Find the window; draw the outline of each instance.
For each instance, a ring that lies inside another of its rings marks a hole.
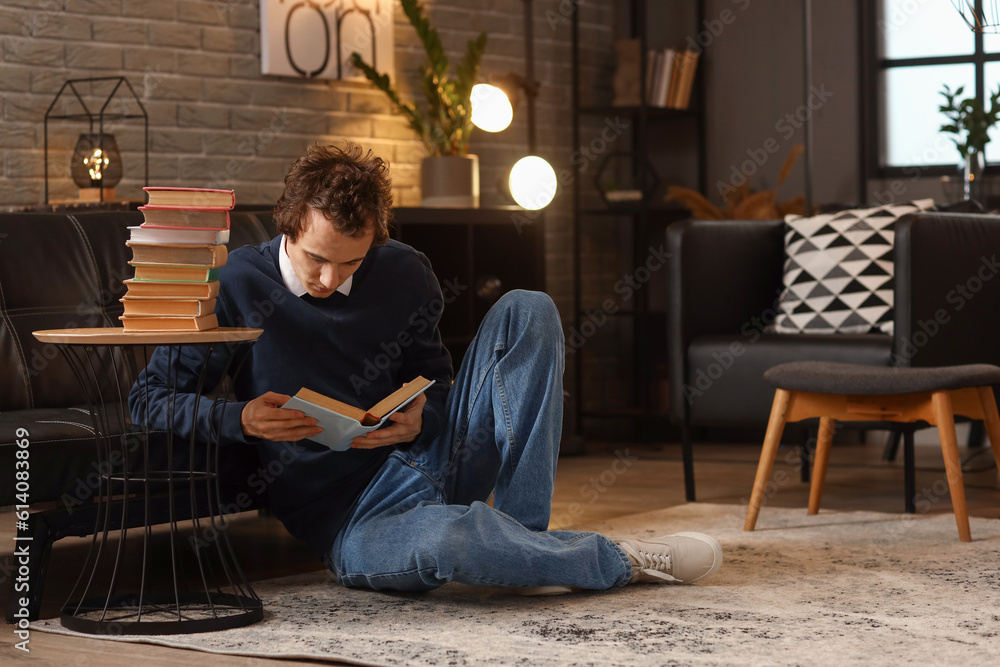
[[[869,118],[870,133],[875,140],[869,144],[869,165],[878,176],[890,176],[904,169],[909,173],[916,167],[925,175],[952,173],[961,157],[947,134],[940,132],[940,126],[948,120],[938,109],[945,99],[940,94],[945,84],[954,90],[960,86],[965,87],[961,99],[975,95],[981,100],[1000,85],[1000,35],[981,35],[971,31],[949,0],[866,0],[863,14],[867,29],[871,61],[868,65],[869,114],[875,114],[874,122]],[[991,132],[986,151],[987,162],[1000,162],[1000,132]]]

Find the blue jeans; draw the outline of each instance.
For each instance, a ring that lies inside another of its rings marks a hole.
[[[447,400],[448,423],[434,443],[420,451],[394,451],[370,483],[334,543],[326,563],[344,586],[414,591],[430,590],[451,581],[475,585],[524,586],[561,585],[600,590],[626,584],[632,571],[626,555],[611,540],[599,534],[573,531],[547,531],[562,423],[564,344],[559,313],[547,294],[515,290],[504,295],[487,314],[467,353]],[[493,508],[485,503],[493,494]]]

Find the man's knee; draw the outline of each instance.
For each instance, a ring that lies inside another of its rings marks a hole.
[[[499,307],[508,309],[517,316],[526,315],[531,318],[534,324],[541,324],[550,326],[561,333],[561,320],[558,309],[550,296],[543,292],[530,290],[516,289],[508,292],[501,296],[495,307]]]

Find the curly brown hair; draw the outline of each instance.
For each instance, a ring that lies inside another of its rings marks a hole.
[[[274,219],[277,230],[295,241],[304,228],[307,218],[308,209],[315,209],[330,220],[336,230],[350,237],[362,236],[369,228],[374,230],[373,246],[383,245],[389,238],[388,226],[391,219],[393,198],[388,164],[370,150],[366,152],[356,144],[348,141],[344,147],[312,145],[306,155],[294,161],[285,178],[285,188],[274,209]]]

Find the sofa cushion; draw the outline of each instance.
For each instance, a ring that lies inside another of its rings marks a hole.
[[[898,218],[907,214],[932,208],[934,200],[922,200],[910,203],[840,211],[811,217],[793,216],[786,218],[785,250],[786,254],[782,292],[779,301],[779,312],[774,329],[780,333],[892,333],[893,319],[894,226]]]
[[[29,494],[31,502],[64,501],[69,497],[75,498],[70,504],[91,503],[98,490],[98,472],[101,468],[94,431],[94,421],[88,408],[80,406],[65,408],[45,408],[0,412],[0,469],[14,470],[19,440],[27,440],[31,473]],[[127,437],[112,437],[109,445],[119,449],[116,459],[137,448],[138,440]],[[0,505],[14,504],[14,486],[5,484],[0,499]],[[114,406],[108,406],[107,423],[120,423],[120,416]],[[134,455],[130,469],[138,471]],[[128,443],[123,450],[120,446],[123,441]]]
[[[763,380],[763,373],[775,365],[787,362],[812,360],[846,362],[882,366],[889,365],[893,337],[882,334],[788,334],[764,333],[749,337],[741,335],[704,335],[693,340],[689,349],[689,362],[683,394],[688,405],[691,423],[737,426],[752,426],[767,423],[775,389]]]
[[[110,284],[112,274],[127,266],[127,250],[124,246],[128,214],[109,214],[102,227],[93,226],[88,230],[75,216],[26,214],[1,216],[0,230],[4,235],[0,243],[0,360],[5,382],[0,383],[0,410],[59,407],[85,403],[86,399],[70,368],[55,346],[40,343],[30,333],[35,330],[74,327],[114,326],[121,307],[119,289]]]

